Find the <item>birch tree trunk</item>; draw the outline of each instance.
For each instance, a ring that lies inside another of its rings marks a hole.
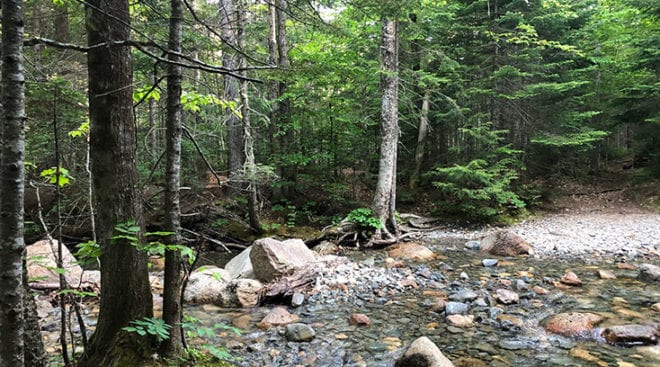
[[[165,221],[164,226],[166,231],[174,233],[167,238],[167,244],[181,244],[180,229],[180,180],[182,125],[181,87],[182,75],[182,67],[171,62],[168,66],[167,87],[166,149],[166,168],[164,200]],[[163,353],[169,357],[176,357],[184,352],[183,335],[181,327],[182,313],[181,295],[182,289],[182,260],[180,251],[166,251],[165,258],[163,306],[163,318],[166,324],[171,325],[169,338],[164,340],[161,346]],[[183,0],[170,0],[171,8],[168,49],[180,53],[182,48]],[[179,57],[171,52],[167,58],[174,62],[178,62]]]
[[[241,191],[242,186],[239,181],[232,180],[237,176],[243,167],[244,156],[243,147],[243,129],[241,125],[241,121],[236,112],[236,108],[225,108],[226,122],[228,133],[227,137],[228,153],[228,164],[230,183],[229,194],[235,194]],[[224,41],[235,48],[237,45],[237,38],[235,29],[236,23],[233,0],[221,0],[221,18],[222,34]],[[238,107],[239,96],[240,90],[239,81],[236,77],[229,75],[224,75],[224,99],[229,102],[235,102]],[[222,60],[223,67],[232,70],[236,69],[238,56],[228,52],[224,52]]]
[[[0,367],[24,367],[24,340],[25,324],[24,315],[23,256],[25,249],[23,234],[24,192],[25,119],[23,56],[22,48],[24,21],[22,0],[2,0],[2,74],[1,78],[3,115],[2,119],[0,161],[0,330]]]
[[[394,20],[383,18],[382,23],[381,58],[381,87],[382,91],[381,112],[381,138],[378,180],[372,208],[375,217],[379,219],[381,226],[374,235],[374,239],[378,240],[392,237],[391,233],[397,231],[395,215],[396,203],[396,172],[397,150],[399,130],[398,125],[398,65],[397,24]]]
[[[115,227],[133,222],[139,227],[143,226],[142,199],[137,178],[136,159],[136,129],[133,112],[132,87],[132,75],[133,67],[130,47],[122,45],[110,47],[91,47],[87,54],[88,60],[89,106],[91,126],[90,135],[90,153],[97,212],[97,236],[101,251],[101,287],[100,310],[97,327],[78,365],[84,367],[136,365],[144,356],[144,350],[136,350],[147,345],[146,340],[133,340],[139,337],[121,330],[131,321],[153,316],[152,301],[147,268],[147,255],[136,248],[134,241],[116,237]],[[128,0],[88,0],[86,4],[86,25],[89,47],[112,41],[122,41],[130,39],[130,21]],[[140,237],[139,231],[134,235]]]

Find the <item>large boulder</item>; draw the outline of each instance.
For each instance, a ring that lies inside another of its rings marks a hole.
[[[249,279],[254,278],[254,272],[251,261],[250,256],[251,251],[252,247],[248,247],[232,259],[225,265],[224,269],[228,271],[232,279],[245,278]]]
[[[454,367],[454,365],[428,337],[420,337],[413,342],[408,349],[395,363],[395,367]]]
[[[42,240],[26,247],[28,281],[30,286],[37,289],[55,289],[59,288],[59,273],[55,271],[57,268],[56,256],[58,245],[58,241],[54,240]],[[83,271],[75,259],[66,246],[62,246],[62,261],[65,279],[69,286],[76,288],[82,283],[89,283],[92,279],[83,277]],[[90,284],[82,284],[83,287]]]
[[[603,321],[604,317],[594,313],[568,312],[570,313],[562,313],[551,316],[545,323],[545,329],[549,332],[569,337],[589,338],[596,325]]]
[[[226,302],[223,299],[229,284],[230,276],[225,270],[214,266],[205,266],[192,272],[188,280],[184,294],[184,302],[194,304],[217,304],[222,305]]]
[[[497,231],[499,232],[492,233],[483,238],[481,242],[480,250],[489,254],[501,256],[514,256],[524,254],[529,254],[533,253],[531,245],[524,239],[520,236],[510,231]]]
[[[298,239],[292,239],[284,241],[279,241],[272,238],[266,238],[255,241],[250,252],[250,257],[255,276],[258,280],[268,283],[282,276],[290,274],[296,269],[300,269],[316,261],[316,256],[314,252],[308,248],[302,240]]]

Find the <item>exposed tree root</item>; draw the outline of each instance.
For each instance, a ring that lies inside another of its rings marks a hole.
[[[320,236],[315,239],[308,241],[308,245],[312,246],[324,241],[328,241],[336,244],[342,246],[358,248],[361,247],[382,247],[403,241],[420,238],[426,233],[444,228],[436,225],[439,219],[435,218],[422,217],[414,214],[401,214],[399,217],[398,227],[395,234],[385,229],[373,231],[373,229],[366,229],[353,222],[349,221],[345,219],[341,222],[335,225],[324,228]]]

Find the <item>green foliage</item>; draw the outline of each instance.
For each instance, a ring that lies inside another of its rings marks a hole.
[[[61,187],[68,185],[73,178],[70,176],[69,172],[70,171],[63,167],[59,167],[59,173],[57,167],[53,167],[42,171],[41,170],[40,177],[46,178],[49,184],[56,184]]]
[[[85,265],[93,263],[98,262],[98,258],[100,257],[102,252],[99,244],[95,242],[90,240],[90,241],[80,243],[76,245],[77,250],[75,254],[75,257],[80,265]]]
[[[368,208],[358,208],[353,210],[346,216],[346,220],[350,222],[355,223],[360,229],[365,230],[374,230],[382,228],[382,224],[379,219],[374,216],[372,210]]]
[[[68,135],[73,138],[75,138],[88,135],[90,131],[90,121],[88,120],[80,125],[79,127],[69,132]]]
[[[196,256],[194,250],[190,247],[178,244],[165,244],[159,241],[151,241],[146,243],[142,243],[139,238],[140,227],[136,225],[134,219],[127,222],[118,224],[115,227],[116,234],[111,238],[113,241],[124,240],[141,251],[145,252],[150,256],[157,255],[164,256],[166,251],[179,251],[183,257],[187,259],[188,263],[192,265],[194,263]],[[167,237],[173,235],[173,232],[161,231],[154,232],[146,232],[144,235],[148,237]]]
[[[567,135],[545,135],[547,136],[532,139],[530,143],[554,147],[578,147],[584,149],[592,148],[594,143],[601,141],[610,134],[604,131],[585,131]]]
[[[171,325],[166,324],[164,320],[155,318],[144,318],[141,320],[134,320],[129,323],[130,326],[123,327],[122,330],[132,333],[136,333],[141,336],[151,335],[155,337],[157,342],[159,343],[169,338],[169,330],[171,329]]]
[[[455,165],[451,167],[439,167],[430,173],[430,176],[437,180],[432,183],[441,192],[443,209],[453,214],[461,214],[473,219],[484,220],[495,216],[508,210],[524,208],[526,205],[512,189],[512,182],[519,178],[517,160],[506,158],[492,164],[480,159],[472,161],[465,165]]]
[[[239,335],[241,334],[240,329],[222,324],[216,322],[212,327],[200,326],[200,320],[196,318],[186,315],[184,315],[184,319],[181,325],[188,339],[211,339],[220,331],[229,331]],[[195,360],[204,355],[202,354],[207,354],[219,361],[232,361],[238,359],[233,356],[223,347],[215,346],[207,342],[203,342],[200,346],[189,346],[187,351]]]

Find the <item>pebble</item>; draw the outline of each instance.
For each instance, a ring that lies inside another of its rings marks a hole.
[[[301,323],[295,323],[286,325],[285,330],[285,336],[288,341],[298,342],[309,341],[313,339],[316,335],[315,330],[311,327],[305,324]]]
[[[483,259],[482,262],[483,266],[486,267],[493,267],[497,265],[498,264],[498,260],[496,259]]]
[[[463,314],[468,312],[469,306],[468,304],[460,302],[447,302],[445,305],[445,311],[446,315]]]

